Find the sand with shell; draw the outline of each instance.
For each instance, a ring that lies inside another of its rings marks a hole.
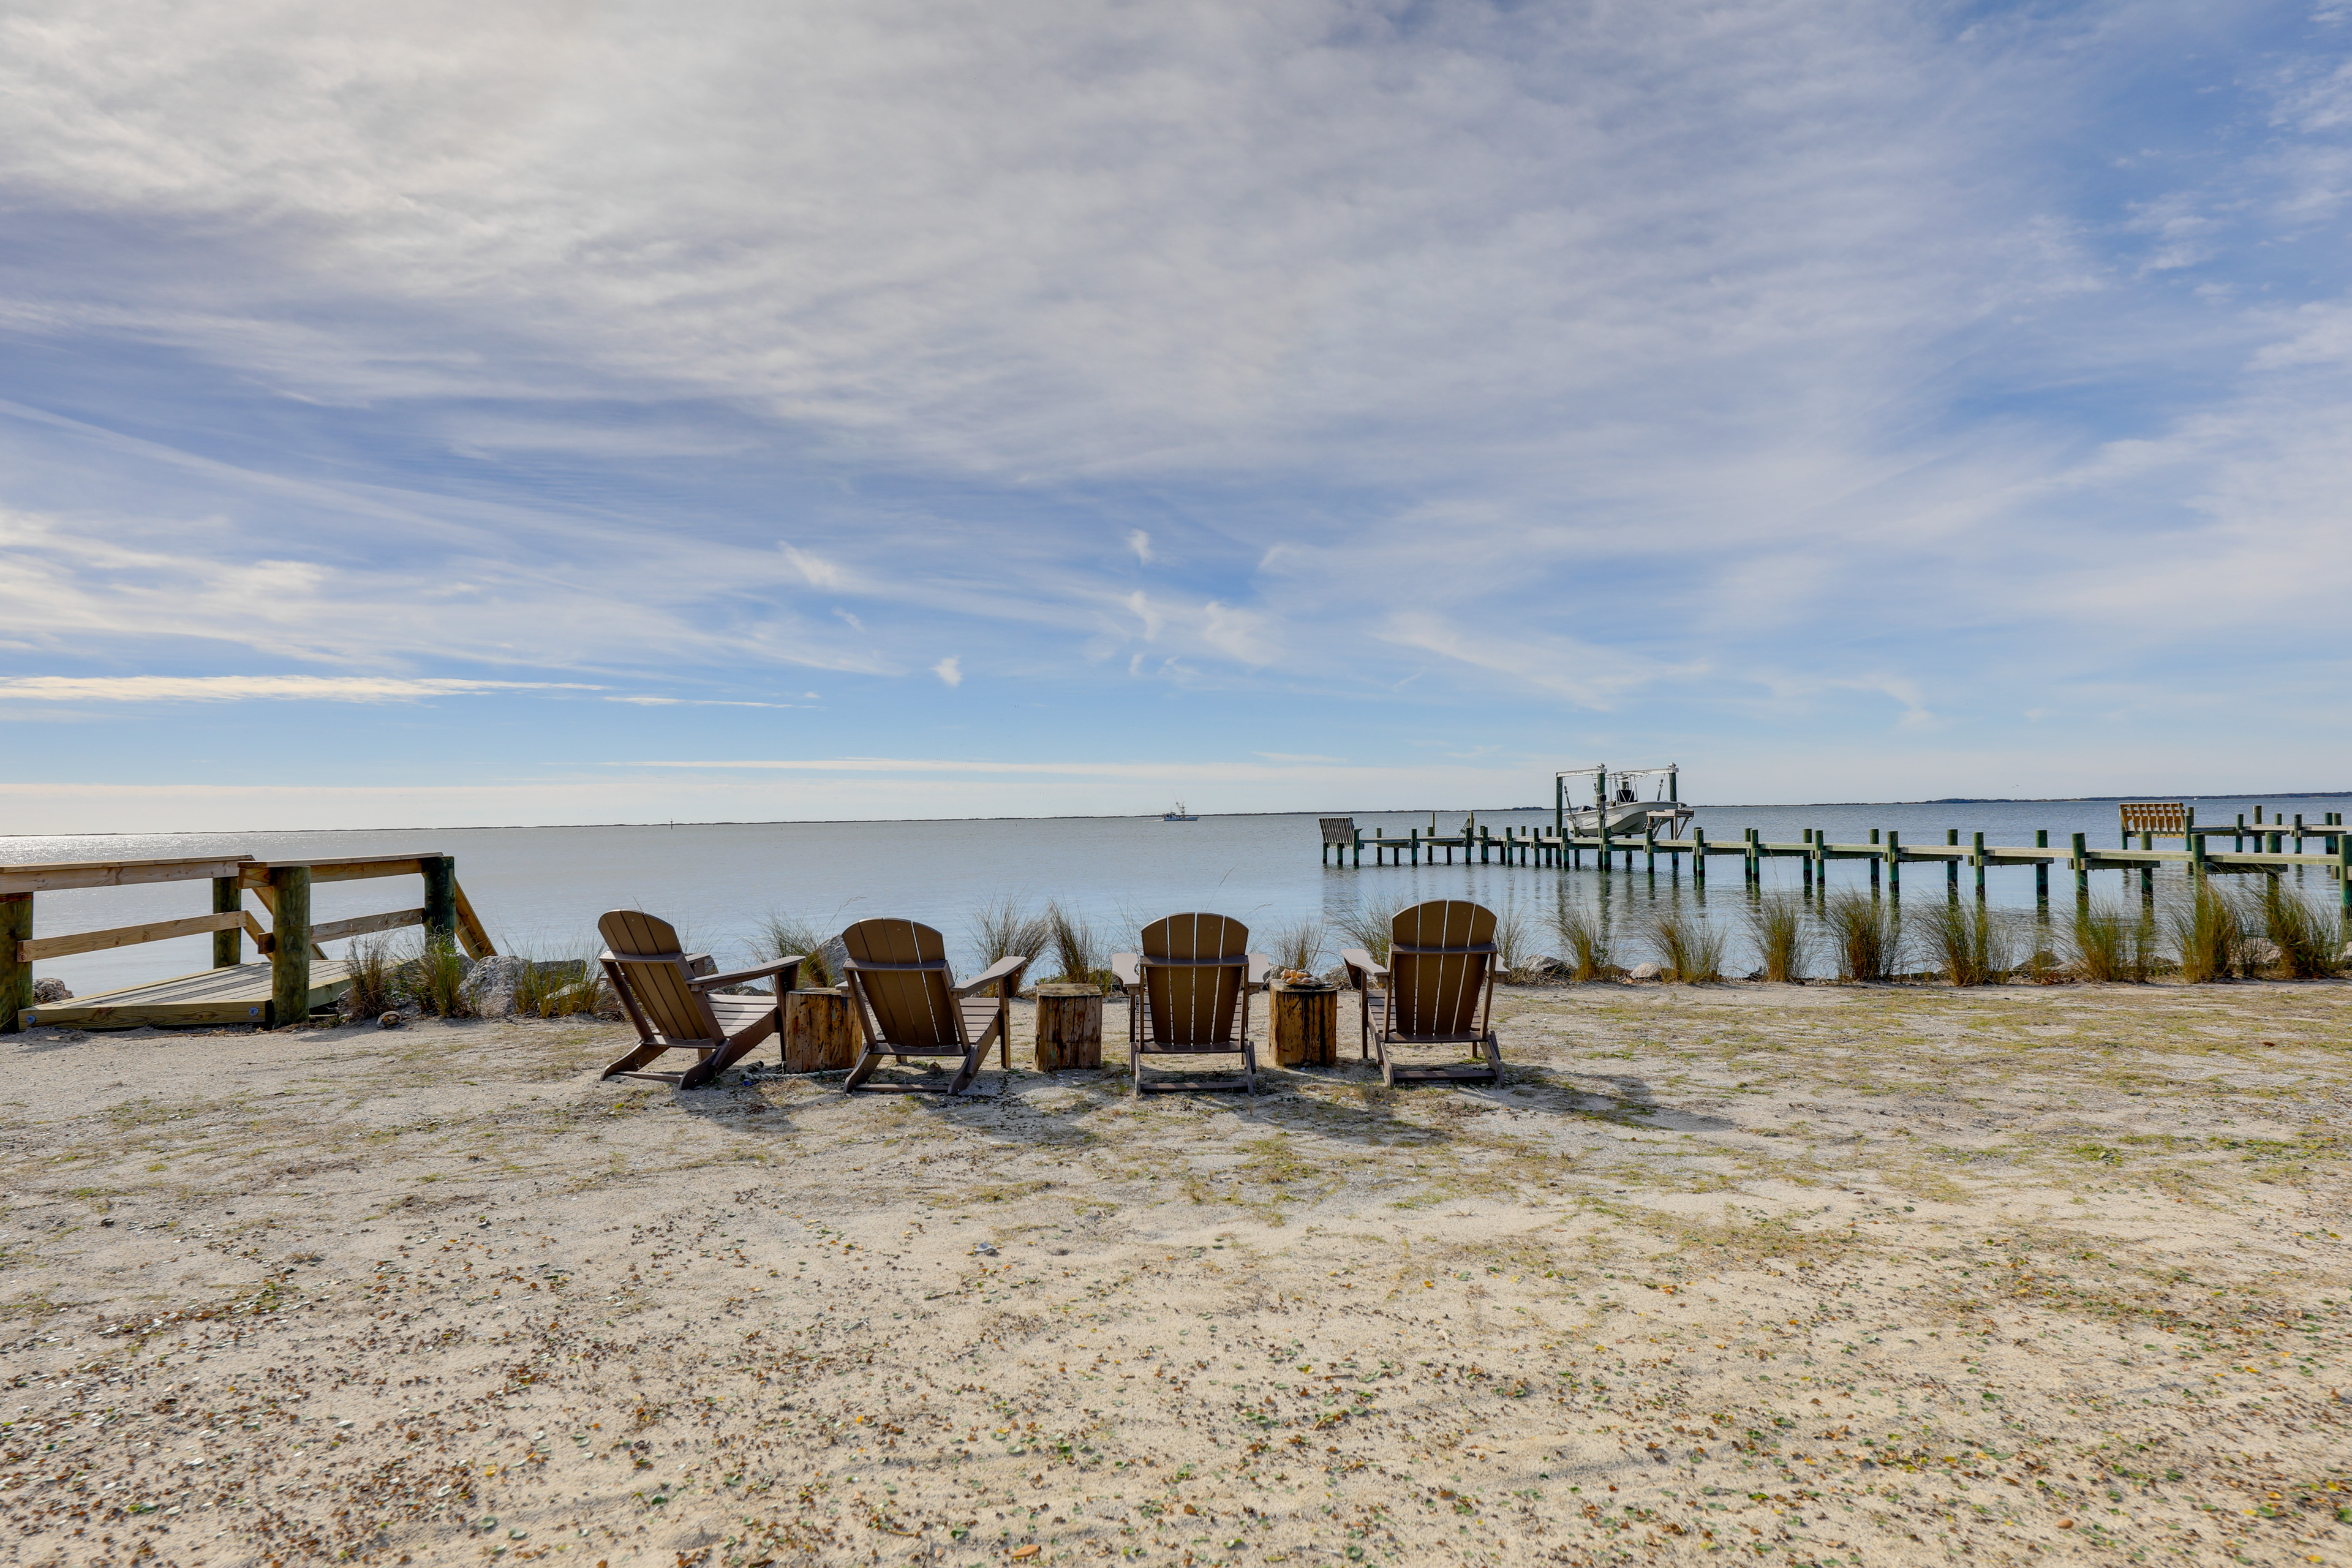
[[[255,1034],[31,1035],[10,1040],[1,1490],[13,1562],[58,1563],[1042,1563],[2352,1561],[2345,1119],[2352,987],[2325,984],[1985,989],[1600,985],[1503,993],[1504,1088],[1384,1092],[1364,1070],[1272,1075],[1261,1098],[1127,1098],[1112,1075],[988,1075],[999,1099],[845,1098],[824,1079],[678,1093],[595,1079],[621,1031],[599,1023],[457,1023]]]

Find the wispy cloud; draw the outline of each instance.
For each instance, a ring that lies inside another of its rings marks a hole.
[[[960,687],[963,679],[960,657],[947,655],[931,667],[931,671],[943,684],[950,689]]]
[[[0,677],[0,700],[68,702],[217,702],[263,700],[361,703],[415,701],[444,697],[546,691],[599,691],[603,688],[582,683],[360,677],[285,676]],[[673,700],[640,698],[607,698],[615,701],[656,702]]]

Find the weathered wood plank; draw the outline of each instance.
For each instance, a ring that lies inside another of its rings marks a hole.
[[[420,909],[357,917],[314,925],[310,930],[310,940],[315,954],[325,942],[424,924],[426,911]],[[257,945],[265,955],[275,953],[275,935],[268,935],[257,940]]]
[[[497,955],[497,951],[487,931],[476,914],[460,883],[456,880],[453,873],[450,885],[456,909],[459,941],[469,957],[479,959]]]
[[[250,858],[242,856],[226,858],[25,864],[0,866],[0,894],[135,885],[167,881],[205,879],[238,874]]]
[[[264,1025],[270,1006],[272,973],[268,964],[249,963],[225,970],[209,970],[33,1008],[26,1016],[27,1025],[94,1028],[128,1028],[144,1026],[180,1026],[237,1024]],[[314,964],[303,1010],[332,999],[349,985],[348,965],[339,960]]]
[[[248,889],[267,886],[271,870],[299,865],[308,865],[313,884],[407,875],[420,875],[423,860],[442,858],[438,857],[365,857],[324,859],[315,862],[282,861],[248,863],[242,877]]]
[[[231,875],[212,879],[214,913],[238,915],[240,923],[215,931],[214,934],[213,960],[215,968],[234,967],[243,961],[242,950],[243,897],[238,878]]]
[[[310,925],[310,868],[307,866],[278,866],[270,874],[273,913],[272,988],[268,1022],[272,1028],[288,1027],[307,1016],[312,943],[308,940]]]
[[[45,959],[100,951],[184,936],[240,929],[240,917],[236,913],[213,913],[120,928],[17,942],[19,962],[29,963]]]
[[[35,900],[31,891],[0,893],[0,1035],[19,1032],[21,1011],[32,1007],[34,978],[31,964],[17,958],[19,944],[32,937]]]

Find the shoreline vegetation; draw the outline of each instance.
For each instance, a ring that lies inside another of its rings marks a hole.
[[[2345,1552],[2352,1376],[2351,1142],[2341,1129],[2352,985],[2266,982],[2223,985],[1548,985],[1497,993],[1506,1081],[1493,1090],[1383,1090],[1376,1069],[1268,1070],[1261,1097],[1127,1097],[1118,1073],[1029,1071],[1034,1009],[1015,1005],[1015,1072],[984,1074],[992,1100],[844,1097],[836,1075],[744,1075],[704,1091],[596,1081],[629,1029],[582,1016],[246,1032],[29,1033],[15,1039],[0,1330],[13,1376],[0,1503],[26,1563],[544,1563],[707,1568],[864,1563],[1555,1563],[2000,1560],[2339,1561]]]

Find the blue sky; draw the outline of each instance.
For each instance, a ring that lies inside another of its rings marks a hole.
[[[2352,583],[2352,5],[2257,5],[943,3],[325,6],[25,1],[0,22],[0,830],[18,832],[989,815],[1505,805],[1545,799],[1554,767],[1678,760],[1703,801],[2347,788],[2343,607]]]

